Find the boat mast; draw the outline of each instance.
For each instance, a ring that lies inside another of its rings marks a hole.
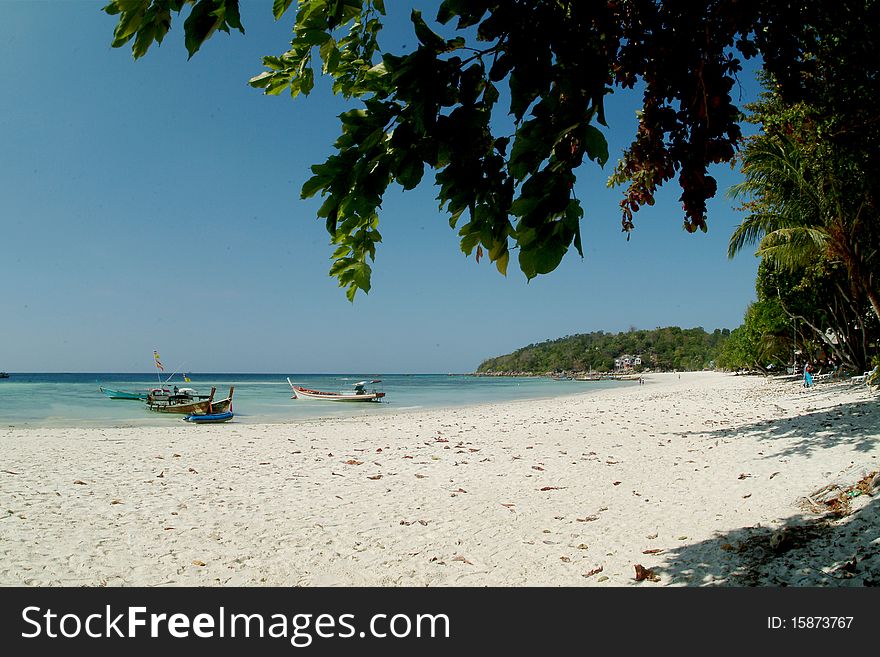
[[[173,372],[166,380],[164,383],[166,385],[170,382],[174,375],[178,373],[181,369],[182,368],[179,368]],[[182,365],[186,365],[185,361]]]
[[[158,383],[160,388],[162,387],[162,383],[160,373],[160,371],[164,371],[164,367],[160,361],[160,357],[157,350],[154,350],[153,355],[156,368],[157,378]]]

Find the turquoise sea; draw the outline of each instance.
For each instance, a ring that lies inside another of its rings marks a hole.
[[[629,382],[604,381],[598,382],[559,381],[544,377],[480,377],[469,375],[423,374],[210,374],[189,374],[191,381],[187,383],[177,374],[166,384],[194,388],[199,394],[208,394],[212,386],[217,387],[215,398],[225,398],[230,386],[235,386],[233,401],[234,422],[250,424],[288,422],[306,418],[360,416],[407,410],[454,407],[503,401],[548,398],[603,388],[633,385]],[[108,373],[14,373],[7,379],[0,379],[0,426],[30,427],[131,426],[167,426],[182,423],[179,415],[151,412],[140,401],[108,399],[99,390],[99,386],[130,391],[146,390],[159,384],[156,374]],[[340,403],[292,398],[287,376],[296,384],[315,389],[332,391],[351,390],[353,382],[380,378],[383,382],[372,386],[387,393],[382,403]]]

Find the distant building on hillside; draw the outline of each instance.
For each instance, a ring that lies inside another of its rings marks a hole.
[[[642,365],[642,359],[641,354],[637,355],[624,354],[614,359],[615,370],[628,370]]]

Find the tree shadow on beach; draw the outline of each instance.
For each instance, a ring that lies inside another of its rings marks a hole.
[[[782,456],[809,455],[819,450],[845,444],[862,453],[870,453],[880,445],[880,410],[873,404],[855,402],[841,404],[828,409],[812,411],[799,416],[763,420],[735,427],[685,432],[679,434],[685,436],[698,436],[704,438],[730,440],[742,435],[757,434],[758,441],[785,442],[783,447],[765,458],[776,458]]]
[[[785,587],[790,586],[858,587],[880,585],[880,499],[871,499],[866,505],[842,517],[833,513],[818,516],[808,513],[792,515],[781,525],[773,527],[745,527],[718,534],[712,539],[664,551],[665,565],[649,567],[669,585],[746,587],[751,586]]]

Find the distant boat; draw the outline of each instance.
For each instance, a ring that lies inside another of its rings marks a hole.
[[[0,372],[0,379],[10,378],[10,375],[6,372]]]
[[[232,411],[227,410],[227,411],[220,413],[213,413],[200,415],[194,414],[186,415],[183,420],[193,423],[218,423],[225,422],[231,419],[234,415]]]
[[[354,391],[350,392],[329,392],[313,390],[300,386],[295,386],[288,377],[287,379],[293,393],[292,398],[296,399],[300,397],[310,399],[314,399],[326,401],[351,402],[378,402],[385,396],[384,392],[373,390],[368,392],[365,387],[369,384],[381,383],[381,380],[362,381],[354,384]]]
[[[234,390],[234,386],[232,386],[226,399],[214,401],[215,387],[212,387],[210,395],[200,395],[190,388],[180,388],[169,393],[167,392],[158,393],[151,391],[146,400],[146,405],[148,409],[158,412],[183,414],[188,415],[207,415],[224,413],[230,410]]]
[[[103,394],[111,399],[132,400],[146,400],[148,396],[149,392],[135,392],[111,389],[100,386],[99,389]]]

